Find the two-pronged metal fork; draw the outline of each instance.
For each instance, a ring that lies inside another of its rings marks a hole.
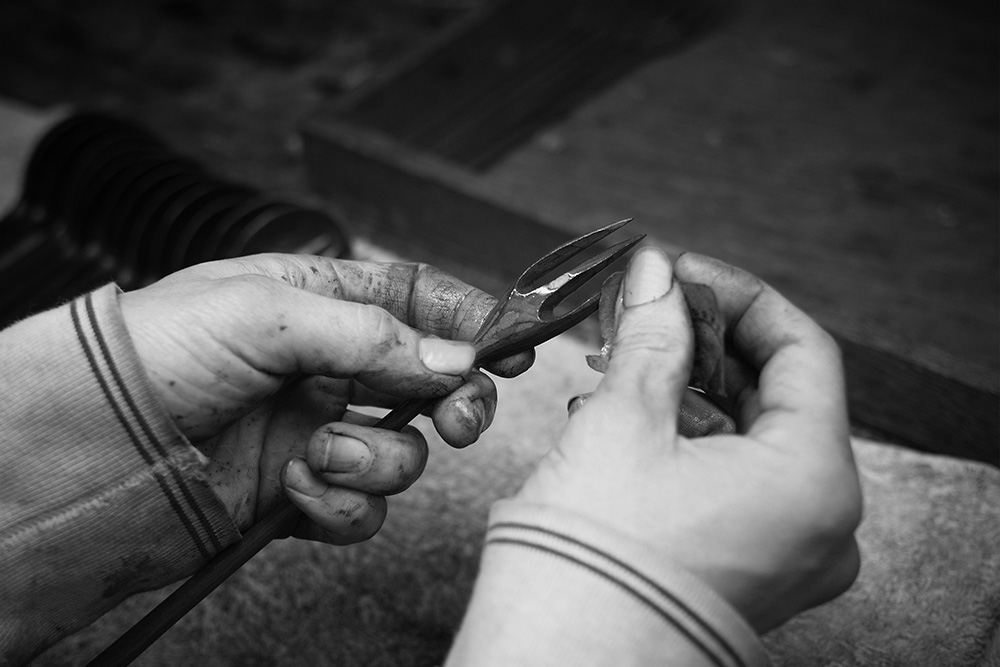
[[[628,223],[632,219],[626,219],[596,230],[567,243],[541,257],[525,270],[489,313],[473,341],[476,351],[476,365],[481,366],[531,348],[564,332],[594,313],[599,305],[600,291],[596,290],[581,304],[564,313],[556,314],[556,308],[570,295],[599,274],[641,241],[645,236],[638,235],[613,245],[587,261],[555,276],[549,277],[572,258]],[[274,539],[288,535],[302,514],[295,506],[286,501],[246,532],[241,540],[222,552],[92,661],[87,667],[127,665],[178,620],[255,554]],[[380,428],[399,430],[432,405],[438,398],[406,400],[375,425]]]

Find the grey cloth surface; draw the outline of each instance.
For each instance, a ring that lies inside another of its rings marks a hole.
[[[190,662],[223,665],[432,665],[440,663],[460,620],[474,579],[488,508],[496,499],[513,494],[562,429],[567,398],[592,388],[601,376],[587,367],[584,356],[593,349],[565,335],[539,348],[537,365],[521,378],[499,381],[500,403],[495,423],[478,444],[457,452],[436,438],[424,417],[416,423],[429,437],[431,456],[425,475],[407,492],[390,500],[389,517],[381,533],[368,543],[342,548],[287,540],[271,544],[158,642],[136,664],[163,665]],[[976,667],[997,664],[996,642],[991,650],[1000,606],[1000,470],[860,439],[853,442],[865,494],[865,517],[858,533],[863,562],[858,582],[843,597],[799,616],[763,639],[775,666],[827,665],[877,667]],[[36,661],[36,666],[79,664],[75,656],[95,654],[164,594],[155,593],[135,598]]]

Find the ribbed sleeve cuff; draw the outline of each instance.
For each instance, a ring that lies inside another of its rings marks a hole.
[[[206,459],[188,443],[164,411],[139,360],[118,307],[117,287],[108,285],[73,302],[18,323],[0,333],[0,422],[3,426],[4,488],[0,489],[0,597],[5,600],[0,616],[0,640],[31,637],[45,642],[92,620],[128,595],[182,578],[239,537],[239,531],[203,477]]]
[[[711,665],[719,667],[752,667],[769,664],[756,633],[734,609],[703,582],[646,545],[568,511],[509,500],[497,502],[491,513],[481,569],[470,610],[456,643],[455,664],[594,665]],[[498,660],[468,659],[471,651],[503,657]]]

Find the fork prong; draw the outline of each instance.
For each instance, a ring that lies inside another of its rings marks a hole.
[[[569,312],[561,314],[556,318],[547,318],[542,320],[534,326],[522,327],[518,333],[516,346],[509,339],[484,346],[483,350],[476,356],[476,364],[481,366],[488,364],[515,353],[530,349],[547,341],[578,324],[598,310],[599,306],[600,292],[591,295],[586,301]]]
[[[616,222],[582,236],[565,244],[545,255],[536,261],[523,272],[516,284],[518,288],[528,290],[539,287],[545,275],[552,271],[574,256],[630,222],[634,219],[628,218]]]
[[[566,323],[570,323],[574,326],[599,310],[600,292],[596,292],[589,297],[581,304],[566,313],[561,313],[558,318],[560,322]]]
[[[578,289],[630,250],[645,238],[645,234],[639,234],[614,245],[581,265],[567,271],[548,283],[546,288],[551,290],[551,294],[545,298],[543,309],[548,313],[567,297]]]

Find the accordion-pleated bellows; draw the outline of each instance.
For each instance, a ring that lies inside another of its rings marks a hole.
[[[55,124],[38,142],[25,168],[20,201],[0,220],[0,327],[114,280],[124,289],[137,288],[181,268],[206,261],[265,252],[292,252],[344,257],[351,253],[343,227],[328,213],[213,176],[193,159],[177,154],[149,131],[132,122],[100,112],[78,112]]]

